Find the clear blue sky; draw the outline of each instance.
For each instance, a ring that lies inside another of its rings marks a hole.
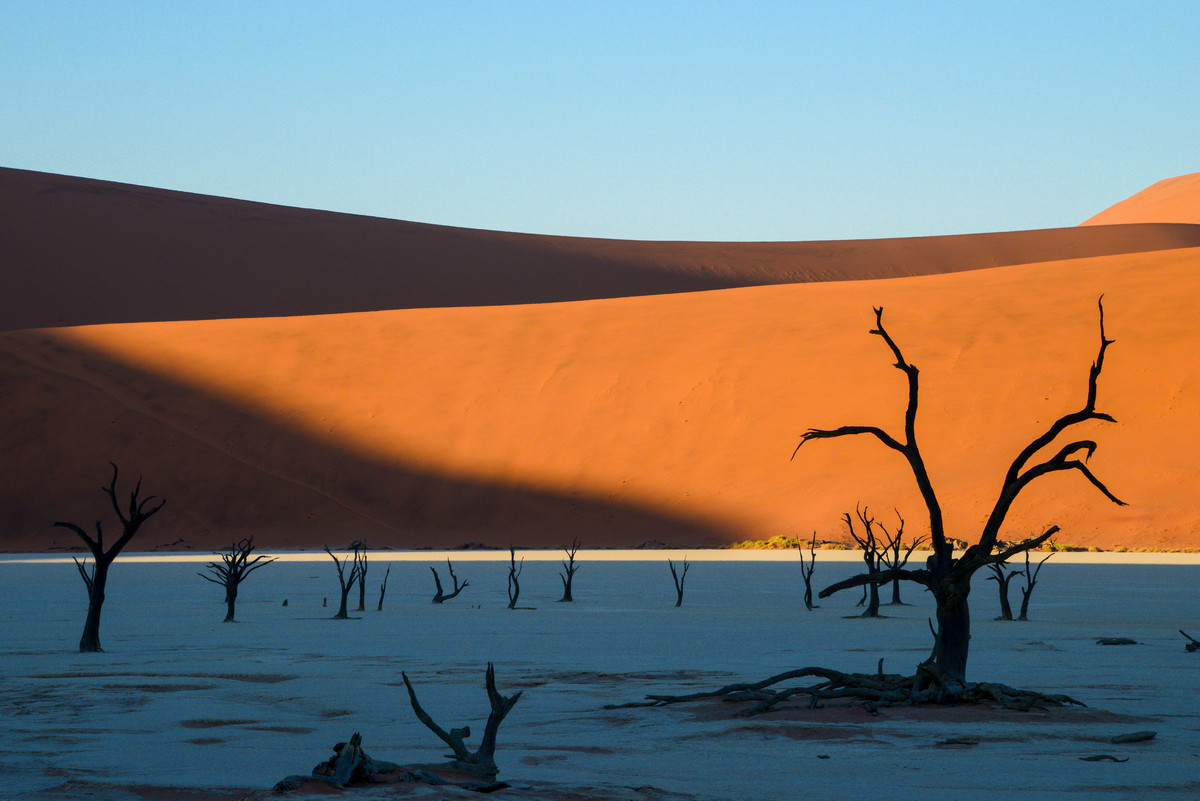
[[[619,2],[497,2],[253,2],[107,2],[5,0],[0,5],[0,165],[293,205],[479,228],[646,239],[799,240],[962,233],[1072,225],[1160,179],[1200,170],[1200,2],[1178,2]]]

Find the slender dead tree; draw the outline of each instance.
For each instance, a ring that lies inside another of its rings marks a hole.
[[[811,611],[816,608],[813,603],[813,593],[811,580],[815,566],[815,547],[817,543],[817,534],[814,530],[809,547],[809,557],[806,563],[802,544],[797,543],[801,564],[801,575],[805,585],[804,602],[807,610]]]
[[[435,581],[436,593],[432,600],[433,603],[440,604],[447,600],[454,598],[464,589],[469,586],[469,582],[464,580],[461,585],[459,584],[450,560],[447,560],[449,575],[453,583],[453,590],[448,594],[444,593],[441,581],[436,569],[431,566],[430,568]]]
[[[250,558],[254,548],[252,536],[230,545],[225,552],[213,552],[221,558],[221,565],[214,562],[207,563],[205,567],[209,574],[197,573],[201,578],[224,587],[227,612],[224,622],[234,622],[236,602],[240,583],[251,573],[263,566],[277,560],[261,554]]]
[[[510,562],[507,585],[508,599],[509,597],[508,609],[515,609],[520,594],[519,577],[523,569],[523,558],[518,566],[518,564],[515,559],[515,549],[510,543]]]
[[[330,549],[328,545],[324,545],[324,549],[334,562],[340,587],[340,602],[339,609],[333,619],[340,620],[348,619],[348,597],[359,577],[357,566],[358,543],[354,543],[355,552],[353,557],[344,557],[340,560]],[[349,575],[346,575],[347,562],[350,566]]]
[[[573,602],[572,587],[573,581],[573,577],[578,568],[576,561],[576,554],[581,544],[578,538],[574,538],[570,547],[564,549],[568,559],[562,562],[563,572],[559,573],[560,579],[563,585],[563,595],[560,599],[560,602]]]
[[[880,550],[878,564],[882,570],[899,570],[905,568],[915,549],[925,542],[926,538],[922,536],[913,538],[905,547],[903,543],[904,528],[905,522],[899,511],[895,510],[898,521],[898,527],[894,538],[889,533],[886,546]],[[892,582],[892,599],[889,605],[905,605],[901,599],[900,586],[901,582],[899,578],[894,578]]]
[[[77,525],[67,522],[54,522],[54,526],[69,529],[78,535],[88,547],[94,559],[90,575],[77,560],[76,565],[87,589],[89,601],[88,611],[79,645],[79,652],[102,652],[99,634],[102,607],[109,570],[112,563],[145,522],[162,508],[166,501],[162,500],[152,505],[155,496],[149,496],[139,501],[141,482],[140,476],[130,496],[127,508],[123,510],[117,496],[118,467],[111,461],[112,477],[108,486],[101,489],[107,496],[122,526],[122,534],[106,551],[101,521],[96,522],[96,537],[92,538],[87,532]]]
[[[996,581],[998,586],[1000,609],[1000,615],[996,620],[1007,621],[1013,621],[1013,616],[1008,594],[1010,582],[1018,574],[1006,570],[1006,565],[1002,563],[992,563],[986,567],[994,574],[987,577],[988,580]]]
[[[936,685],[941,693],[952,696],[959,694],[966,685],[970,632],[969,596],[971,579],[976,571],[991,564],[1001,563],[1050,539],[1059,529],[1053,525],[1037,536],[996,551],[997,539],[1006,516],[1016,498],[1034,480],[1058,471],[1077,471],[1109,501],[1124,505],[1091,471],[1085,462],[1096,450],[1097,442],[1084,439],[1068,442],[1048,457],[1043,454],[1063,432],[1089,420],[1116,422],[1111,415],[1096,411],[1097,382],[1103,367],[1105,354],[1112,341],[1105,336],[1102,297],[1099,303],[1100,342],[1098,353],[1089,371],[1086,400],[1081,409],[1060,416],[1018,453],[1005,475],[998,497],[977,542],[956,558],[945,531],[941,507],[917,443],[918,369],[906,361],[900,349],[883,325],[883,308],[875,308],[876,327],[870,332],[882,338],[896,360],[895,365],[907,377],[908,395],[903,442],[876,426],[845,426],[834,429],[811,429],[804,433],[792,456],[810,441],[865,434],[877,438],[884,446],[899,453],[907,462],[929,513],[932,554],[923,569],[902,569],[863,574],[831,585],[819,593],[821,598],[851,587],[889,582],[897,578],[916,582],[930,591],[936,604],[935,644],[930,658],[920,668],[917,684]]]
[[[1028,621],[1027,613],[1030,597],[1037,582],[1038,575],[1042,566],[1049,559],[1053,556],[1053,551],[1038,562],[1035,568],[1031,571],[1029,552],[1025,551],[1025,566],[1021,574],[1025,579],[1025,586],[1020,588],[1022,593],[1022,599],[1018,621]]]
[[[384,597],[386,593],[388,580],[390,576],[390,565],[388,565],[383,579],[381,583],[379,597],[376,611],[382,611]]]
[[[684,582],[690,565],[685,558],[682,564],[682,571],[677,573],[675,565],[669,557],[668,562],[674,583],[677,595],[677,600],[675,605],[676,609],[682,606],[684,591]]]
[[[863,531],[861,535],[855,529],[853,519],[848,512],[842,516],[851,537],[858,545],[862,553],[867,574],[877,574],[880,569],[880,552],[887,546],[877,538],[875,531],[877,524],[876,520],[863,507],[856,507],[856,514],[861,523]],[[866,592],[866,609],[859,617],[870,618],[879,617],[880,602],[877,582],[863,585]],[[863,600],[858,604],[863,606]]]
[[[368,558],[365,542],[356,542],[354,545],[354,568],[358,574],[359,599],[357,611],[365,611],[365,604],[366,578],[368,571]]]

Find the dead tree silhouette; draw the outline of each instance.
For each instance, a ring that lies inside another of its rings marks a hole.
[[[1116,422],[1111,415],[1096,410],[1097,385],[1108,347],[1114,342],[1105,335],[1103,297],[1099,302],[1099,348],[1088,374],[1086,399],[1081,409],[1060,416],[1018,453],[1006,472],[996,500],[977,541],[955,559],[953,540],[946,535],[940,502],[930,480],[915,434],[919,391],[918,368],[908,362],[884,326],[882,308],[875,308],[876,327],[870,331],[883,339],[907,379],[908,394],[903,441],[875,426],[850,425],[832,429],[808,429],[791,456],[811,441],[867,434],[905,457],[928,511],[932,552],[924,568],[887,570],[861,574],[828,586],[818,596],[824,598],[845,589],[901,579],[917,583],[929,591],[937,604],[932,655],[917,667],[916,675],[883,674],[881,665],[875,674],[849,674],[822,668],[802,668],[751,684],[730,685],[717,691],[686,696],[652,696],[647,704],[660,704],[720,695],[753,693],[758,702],[753,711],[761,711],[795,694],[808,694],[811,698],[850,697],[864,699],[871,703],[900,704],[936,701],[987,701],[1018,709],[1078,702],[1066,696],[1050,695],[988,683],[966,683],[970,633],[969,592],[972,577],[979,569],[1004,562],[1047,541],[1059,530],[1054,524],[1037,536],[997,550],[997,539],[1009,509],[1024,489],[1038,479],[1057,472],[1077,471],[1110,502],[1125,506],[1086,465],[1098,446],[1094,440],[1071,440],[1047,457],[1044,453],[1063,433],[1087,421]],[[808,676],[822,679],[815,685],[778,691],[767,689],[773,683]]]
[[[110,566],[121,551],[135,535],[143,524],[163,507],[165,499],[151,506],[156,496],[150,496],[139,501],[141,482],[140,476],[130,496],[127,509],[123,511],[117,496],[118,467],[115,463],[110,462],[113,471],[109,486],[100,488],[108,497],[122,525],[122,534],[106,551],[101,520],[96,522],[96,538],[92,537],[79,526],[68,522],[55,522],[54,526],[69,529],[78,535],[88,547],[93,557],[92,571],[89,575],[84,566],[76,559],[76,566],[87,588],[89,603],[85,624],[79,645],[79,652],[102,652],[99,634],[101,613]]]
[[[221,559],[221,565],[211,561],[205,567],[209,574],[197,573],[201,578],[224,587],[226,592],[225,599],[227,613],[224,622],[234,622],[236,601],[240,584],[248,575],[263,566],[277,560],[260,554],[251,559],[250,557],[254,549],[253,536],[232,544],[224,552],[215,552]]]

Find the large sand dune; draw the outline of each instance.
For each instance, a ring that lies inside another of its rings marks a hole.
[[[144,548],[170,543],[204,549],[251,533],[270,546],[334,544],[365,535],[374,546],[452,546],[468,541],[554,546],[580,535],[588,545],[630,545],[654,539],[677,545],[714,544],[781,534],[839,536],[839,516],[861,501],[886,516],[896,507],[918,534],[925,516],[903,462],[871,440],[816,442],[788,461],[802,430],[849,423],[901,427],[905,383],[880,338],[869,335],[873,305],[885,306],[885,324],[923,375],[919,436],[953,536],[974,539],[1011,457],[1054,418],[1083,404],[1087,370],[1098,344],[1096,300],[1103,292],[1112,346],[1100,384],[1099,407],[1119,420],[1079,430],[1100,444],[1090,466],[1129,507],[1112,507],[1075,472],[1043,479],[1014,508],[1006,535],[1015,539],[1057,522],[1061,542],[1134,547],[1200,547],[1200,510],[1192,498],[1200,477],[1200,340],[1194,325],[1200,303],[1200,249],[1189,239],[1196,226],[1076,227],[1076,259],[1061,232],[1029,232],[1046,240],[991,266],[968,260],[1004,234],[910,240],[925,260],[898,279],[869,259],[854,273],[851,243],[842,243],[841,273],[790,279],[784,254],[768,264],[747,255],[816,245],[720,245],[570,240],[419,227],[427,238],[492,237],[556,247],[560,263],[539,251],[544,268],[605,283],[604,264],[642,264],[640,291],[601,299],[449,308],[409,308],[303,317],[264,317],[274,300],[252,295],[258,318],[176,321],[17,331],[0,335],[0,380],[7,389],[0,422],[0,543],[11,549],[72,545],[52,520],[88,522],[103,512],[109,458],[170,503],[139,538]],[[706,291],[698,254],[707,246],[727,254],[717,282],[764,284]],[[197,216],[274,208],[195,198]],[[411,225],[275,209],[347,226]],[[482,258],[472,269],[501,284],[505,270]],[[359,301],[369,268],[345,267]],[[171,272],[187,258],[158,253],[157,269]],[[1110,251],[1112,233],[1149,237]],[[628,255],[660,248],[655,267]],[[252,216],[233,226],[254,242]],[[72,315],[98,314],[100,295]],[[276,284],[288,285],[284,265],[274,264]],[[789,283],[818,277],[872,280]]]

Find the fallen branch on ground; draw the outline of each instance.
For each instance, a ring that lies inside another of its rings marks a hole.
[[[819,708],[823,702],[840,699],[863,702],[868,708],[906,706],[922,704],[996,704],[1007,709],[1024,711],[1070,705],[1087,706],[1068,696],[1019,689],[996,683],[969,683],[952,689],[940,677],[932,664],[921,664],[914,675],[883,674],[881,660],[877,673],[846,673],[822,667],[809,667],[788,671],[758,682],[730,684],[715,690],[681,695],[647,695],[645,701],[606,706],[605,708],[654,707],[715,698],[731,702],[755,702],[744,713],[749,716],[769,711],[778,704],[796,696],[808,696],[808,708]],[[816,678],[816,683],[773,690],[772,685],[800,678]]]
[[[491,708],[480,746],[473,752],[467,749],[464,741],[472,735],[470,727],[455,728],[447,732],[438,725],[419,704],[413,687],[406,674],[402,673],[413,710],[420,721],[453,750],[452,761],[438,764],[418,763],[403,765],[370,757],[362,748],[360,734],[355,732],[348,742],[335,744],[333,756],[315,767],[310,775],[292,775],[277,783],[273,789],[280,791],[294,791],[311,782],[344,787],[367,784],[394,783],[419,783],[440,786],[453,786],[479,792],[490,792],[507,787],[505,783],[497,781],[498,769],[494,760],[497,733],[501,723],[522,695],[520,691],[509,697],[502,696],[496,689],[493,664],[488,663],[486,675],[486,687]]]

